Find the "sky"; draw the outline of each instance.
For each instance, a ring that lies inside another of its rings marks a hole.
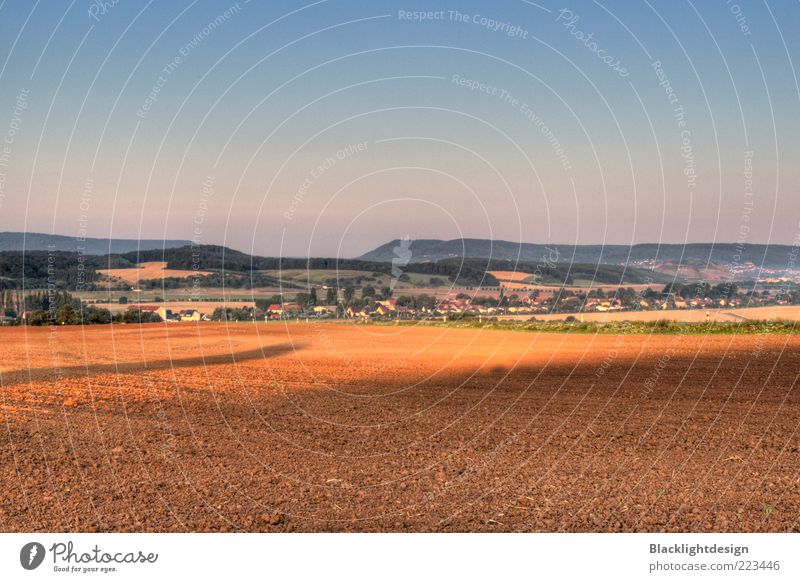
[[[95,237],[188,239],[266,255],[352,257],[396,238],[489,238],[523,242],[601,244],[716,242],[793,244],[800,236],[798,177],[800,90],[798,85],[800,4],[792,2],[530,2],[526,0],[409,2],[301,1],[179,2],[0,0],[0,231],[24,231]]]

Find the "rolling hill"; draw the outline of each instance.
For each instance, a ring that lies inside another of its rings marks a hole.
[[[464,257],[532,263],[544,262],[619,265],[657,269],[658,265],[668,263],[674,271],[674,265],[705,264],[729,269],[731,265],[738,267],[749,263],[770,269],[786,269],[796,248],[788,245],[774,245],[722,243],[658,244],[653,243],[630,245],[578,245],[519,243],[499,240],[471,239],[438,240],[433,239],[420,239],[402,243],[399,239],[388,242],[358,257],[362,260],[390,262],[399,259],[404,262],[419,263]]]
[[[0,232],[0,251],[44,251],[81,252],[86,255],[101,255],[131,252],[131,251],[159,249],[180,247],[191,244],[189,240],[131,239],[120,239],[90,238],[80,241],[75,237],[40,233]]]

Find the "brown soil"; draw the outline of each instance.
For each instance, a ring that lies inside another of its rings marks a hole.
[[[800,531],[800,391],[796,384],[800,361],[799,336],[600,336],[334,324],[192,324],[40,329],[0,328],[0,531]]]

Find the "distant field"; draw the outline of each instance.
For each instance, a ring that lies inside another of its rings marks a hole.
[[[392,280],[392,276],[388,274],[374,275],[372,271],[337,269],[286,269],[282,270],[268,270],[262,272],[285,281],[301,285],[325,285],[330,280],[337,280],[340,285],[347,285],[349,280],[361,277],[365,279],[360,285],[370,285],[374,287],[389,286]],[[451,285],[451,279],[440,275],[413,273],[405,273],[410,281],[396,282],[395,287],[400,289],[421,287],[430,288],[430,278],[438,278],[447,285]]]
[[[140,280],[159,279],[168,277],[187,278],[195,275],[202,276],[209,275],[212,273],[205,271],[182,270],[174,269],[167,269],[167,262],[144,262],[139,264],[139,268],[102,269],[98,269],[97,272],[102,275],[113,278],[120,279],[132,285],[136,285]]]
[[[663,320],[685,322],[706,322],[706,310],[667,310],[665,311],[652,311],[589,313],[569,313],[535,314],[536,320],[547,321],[556,321],[563,320],[570,316],[582,321],[589,322],[651,321]],[[731,322],[753,320],[777,320],[800,321],[800,306],[777,306],[773,307],[765,307],[734,309],[719,309],[709,310],[709,317],[710,321]],[[500,316],[500,320],[525,320],[530,319],[530,315]]]
[[[656,290],[661,290],[664,286],[660,284],[626,284],[620,286],[616,285],[593,283],[590,281],[576,280],[572,285],[548,284],[533,284],[532,276],[525,279],[514,281],[501,281],[501,285],[506,291],[515,292],[526,292],[538,291],[544,295],[553,294],[563,288],[578,293],[587,293],[593,290],[603,290],[604,294],[612,293],[621,287],[624,288],[630,287],[639,292],[649,288]],[[484,295],[481,291],[480,295]]]
[[[585,292],[594,289],[599,289],[612,290],[620,287],[631,287],[638,290],[644,289],[648,287],[658,288],[662,288],[663,284],[654,285],[652,284],[626,284],[620,285],[605,283],[601,283],[590,279],[575,279],[571,285],[563,285],[549,277],[538,277],[533,274],[520,271],[487,271],[501,282],[502,286],[510,290],[516,290],[536,288],[553,289],[567,288],[571,290],[581,290]]]
[[[534,276],[533,274],[517,271],[488,271],[487,273],[493,276],[500,281],[523,281]]]
[[[372,271],[367,271],[336,269],[285,269],[281,270],[271,270],[264,271],[262,272],[285,281],[289,281],[306,285],[307,284],[322,285],[331,279],[346,279],[358,277],[372,277]]]
[[[153,302],[156,297],[169,301],[189,301],[193,297],[203,301],[209,301],[223,299],[230,301],[251,300],[262,297],[268,297],[288,291],[279,287],[268,287],[251,289],[243,288],[199,287],[186,288],[146,289],[135,293],[129,290],[106,290],[82,291],[74,294],[83,300],[100,301],[104,303],[116,303],[120,297],[124,296],[128,298],[130,303],[140,303]]]

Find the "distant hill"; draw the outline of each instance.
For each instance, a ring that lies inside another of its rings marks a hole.
[[[608,245],[579,245],[516,243],[507,241],[479,239],[460,239],[450,240],[420,239],[409,241],[393,240],[357,258],[361,260],[391,262],[391,260],[414,263],[429,262],[462,257],[479,258],[538,263],[546,259],[552,262],[567,263],[625,265],[658,269],[659,264],[670,263],[672,270],[677,265],[713,264],[717,268],[722,266],[735,268],[750,263],[770,269],[786,269],[794,247],[786,245],[773,245],[721,243],[664,244]]]
[[[116,239],[90,238],[80,241],[75,237],[38,233],[0,232],[0,251],[44,251],[81,252],[87,255],[100,255],[124,253],[139,250],[148,250],[180,247],[191,244],[189,240],[130,239]]]
[[[282,269],[301,269],[330,270],[333,279],[341,269],[394,274],[392,263],[335,258],[288,258],[254,256],[221,246],[209,245],[188,246],[83,257],[76,252],[54,251],[0,251],[0,289],[40,288],[50,284],[51,269],[58,289],[70,289],[80,281],[85,290],[95,290],[101,278],[97,269],[130,268],[141,262],[164,261],[169,269],[208,271],[212,274],[199,278],[206,287],[250,288],[279,286],[288,289],[298,287],[275,279],[274,271]],[[402,271],[452,279],[460,286],[499,286],[496,278],[485,272],[486,261],[477,261],[473,266],[457,261],[410,264]],[[155,285],[143,285],[148,288],[185,286],[186,278],[153,279]]]
[[[287,257],[268,257],[254,256],[221,246],[203,245],[195,247],[187,247],[136,253],[121,254],[117,258],[124,261],[166,261],[169,269],[199,269],[232,273],[245,273],[294,269],[330,270],[334,277],[337,270],[351,270],[392,274],[399,268],[399,272],[448,277],[454,279],[457,285],[496,287],[500,282],[487,271],[507,271],[513,269],[535,273],[547,284],[572,284],[572,280],[591,280],[604,284],[636,284],[650,282],[667,282],[673,279],[648,271],[627,266],[587,264],[562,261],[557,264],[540,265],[535,262],[511,261],[493,258],[446,258],[441,260],[413,262],[406,264],[393,263],[389,260],[374,260],[314,257],[309,258]]]
[[[368,261],[356,259],[316,257],[305,258],[291,257],[264,257],[247,254],[221,246],[208,245],[145,252],[138,254],[138,261],[166,261],[169,268],[180,269],[199,268],[205,270],[245,273],[260,271],[271,271],[283,269],[301,269],[330,270],[335,277],[336,270],[354,270],[387,273],[392,273],[395,266],[389,261]],[[455,280],[458,285],[471,286],[483,285],[496,286],[500,284],[493,276],[485,273],[487,261],[480,261],[467,264],[457,261],[433,261],[435,262],[415,263],[404,266],[402,272],[449,277]],[[132,253],[119,255],[123,260],[137,260]]]

